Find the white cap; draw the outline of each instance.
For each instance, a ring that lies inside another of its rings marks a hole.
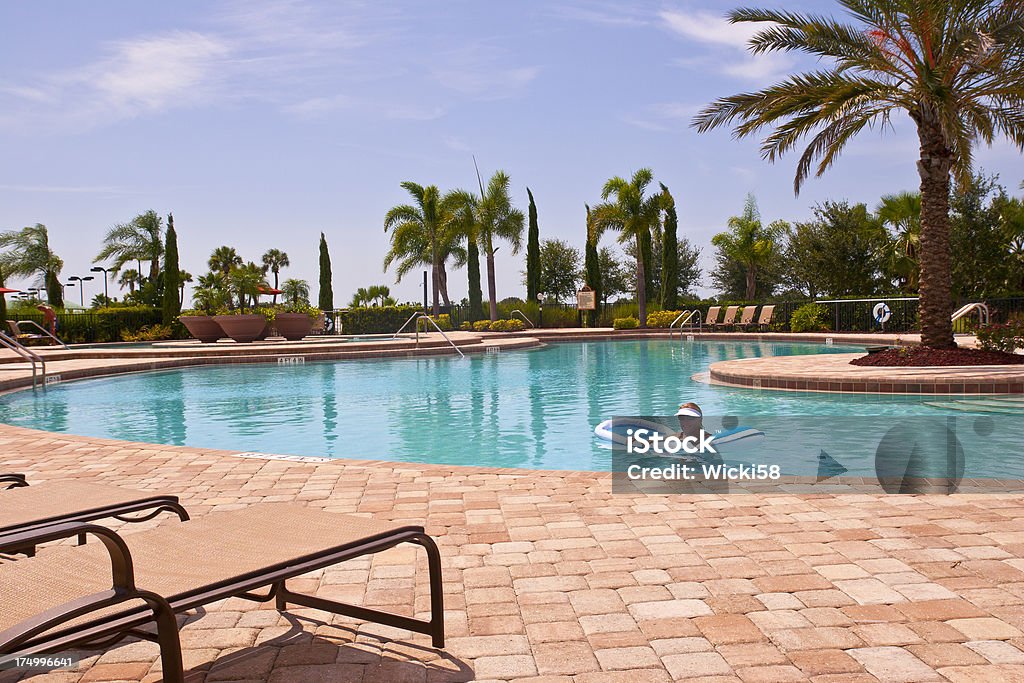
[[[701,418],[702,414],[701,409],[687,405],[681,406],[676,414],[677,417],[684,417]]]

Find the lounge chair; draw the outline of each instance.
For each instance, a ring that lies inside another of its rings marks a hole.
[[[9,489],[28,486],[25,476],[26,475],[10,473],[0,474],[0,486],[2,486],[6,489]]]
[[[711,306],[708,310],[704,321],[703,326],[714,328],[718,325],[718,319],[721,308],[720,306]]]
[[[8,481],[11,486],[6,490],[0,490],[0,538],[12,533],[23,532],[67,522],[90,522],[111,517],[126,522],[146,521],[165,511],[174,512],[183,521],[189,519],[189,515],[179,502],[177,496],[145,492],[108,485],[67,480],[50,482],[29,486],[22,475],[0,475],[0,483]],[[33,546],[26,546],[21,552],[33,555]]]
[[[769,329],[773,319],[775,307],[775,305],[767,305],[762,307],[760,315],[757,322],[758,327],[762,330],[765,331]]]
[[[744,307],[739,321],[735,326],[745,329],[753,325],[755,316],[757,309],[757,305],[753,305]]]
[[[76,546],[58,546],[39,556],[0,565],[0,666],[6,656],[51,653],[89,645],[105,647],[128,635],[154,640],[160,644],[164,681],[175,683],[184,681],[180,645],[174,615],[234,596],[263,603],[274,599],[278,611],[292,604],[431,635],[433,647],[444,647],[442,576],[438,549],[423,528],[322,511],[292,503],[267,503],[229,511],[211,513],[188,523],[167,525],[122,536],[109,529],[89,524],[69,523],[0,538],[0,553],[8,546],[42,543],[89,533],[103,542]],[[420,544],[426,551],[429,570],[430,620],[419,619],[290,592],[285,581],[351,559],[386,550],[402,543]],[[156,634],[140,629],[155,622]],[[269,586],[267,593],[252,592]]]
[[[715,327],[734,327],[738,311],[740,307],[738,306],[728,306],[725,312],[722,321]]]
[[[44,341],[48,344],[53,341],[48,335],[33,333],[28,333],[24,332],[20,329],[18,321],[8,320],[6,321],[12,337],[20,343],[24,344],[28,342]]]

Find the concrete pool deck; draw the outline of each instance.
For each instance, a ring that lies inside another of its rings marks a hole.
[[[104,440],[0,426],[1,470],[24,471],[32,482],[72,478],[177,494],[194,516],[269,501],[294,501],[329,510],[423,524],[438,541],[443,559],[448,641],[444,652],[432,650],[426,637],[303,608],[284,612],[234,598],[184,620],[182,642],[190,681],[348,682],[660,683],[674,680],[851,683],[882,681],[1024,681],[1024,496],[1006,494],[937,496],[821,495],[648,496],[611,494],[610,475],[489,469],[348,460],[314,463],[236,457],[228,452]],[[397,549],[310,575],[297,583],[319,595],[414,614],[427,610],[424,557],[412,568],[413,550]],[[158,648],[147,641],[128,641],[101,652],[84,652],[82,669],[32,677],[32,681],[159,681]],[[125,528],[125,533],[157,523],[180,523],[165,519]],[[0,683],[19,679],[16,672],[2,671]]]

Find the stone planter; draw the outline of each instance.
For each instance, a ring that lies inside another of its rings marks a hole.
[[[213,320],[219,325],[224,334],[239,343],[249,343],[258,339],[267,326],[267,321],[262,315],[250,314],[239,314],[237,315],[224,315],[214,316]]]
[[[222,329],[211,316],[181,316],[179,319],[193,337],[203,343],[214,343],[224,336]]]
[[[278,313],[275,317],[275,325],[278,335],[290,341],[297,341],[302,339],[311,334],[313,327],[313,320],[309,315],[302,313]]]

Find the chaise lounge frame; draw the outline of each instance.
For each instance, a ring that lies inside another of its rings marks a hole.
[[[0,634],[0,662],[7,656],[58,652],[77,647],[105,647],[129,636],[157,642],[160,647],[164,680],[168,683],[183,683],[184,675],[175,614],[231,597],[238,597],[258,602],[274,600],[277,610],[285,610],[289,603],[429,635],[435,648],[444,648],[443,588],[439,549],[421,526],[403,527],[300,557],[178,595],[164,596],[136,587],[131,554],[127,544],[116,532],[96,525],[72,522],[0,537],[0,553],[7,548],[38,544],[84,534],[94,535],[103,543],[110,558],[113,581],[110,590],[83,597],[47,611]],[[354,558],[386,550],[402,543],[422,546],[427,553],[430,591],[430,620],[424,620],[293,592],[286,587],[286,580]],[[145,605],[69,625],[70,621],[134,600],[142,600]],[[156,634],[141,628],[156,623]],[[269,591],[264,595],[252,592],[267,587]]]

